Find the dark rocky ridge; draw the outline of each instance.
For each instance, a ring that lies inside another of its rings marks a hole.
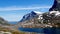
[[[27,14],[23,16],[22,20],[19,22],[22,22],[26,20],[29,20],[35,17],[39,17],[38,16],[33,10],[32,12]]]
[[[50,11],[60,11],[60,0],[54,0],[54,4],[53,5],[49,10]]]

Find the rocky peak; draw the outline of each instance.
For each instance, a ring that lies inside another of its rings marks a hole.
[[[50,11],[60,11],[60,0],[54,0],[53,6],[48,10]]]
[[[42,12],[36,11],[31,11],[31,13],[29,13],[23,16],[22,20],[20,22],[31,19],[37,17],[39,17],[39,15],[42,15]]]

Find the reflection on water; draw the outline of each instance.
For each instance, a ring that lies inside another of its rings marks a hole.
[[[60,34],[60,28],[21,28],[23,27],[19,28],[19,30],[27,32],[34,32],[39,33],[50,34]]]

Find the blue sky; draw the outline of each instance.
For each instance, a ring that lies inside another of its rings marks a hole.
[[[20,20],[22,17],[24,15],[31,12],[32,11],[38,11],[43,12],[47,12],[49,9],[53,4],[54,0],[0,0],[0,17],[3,17],[5,20],[10,21],[20,21]]]

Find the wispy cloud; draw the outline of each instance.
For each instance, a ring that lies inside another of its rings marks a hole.
[[[4,7],[0,8],[0,11],[7,11],[18,10],[30,10],[41,9],[42,7],[42,9],[46,8],[50,8],[52,6],[33,6],[23,7],[17,6],[19,7],[13,6],[9,7]]]
[[[22,17],[22,15],[12,14],[8,14],[6,15],[1,15],[1,18],[2,16],[5,20],[10,21],[20,21],[20,20]]]

